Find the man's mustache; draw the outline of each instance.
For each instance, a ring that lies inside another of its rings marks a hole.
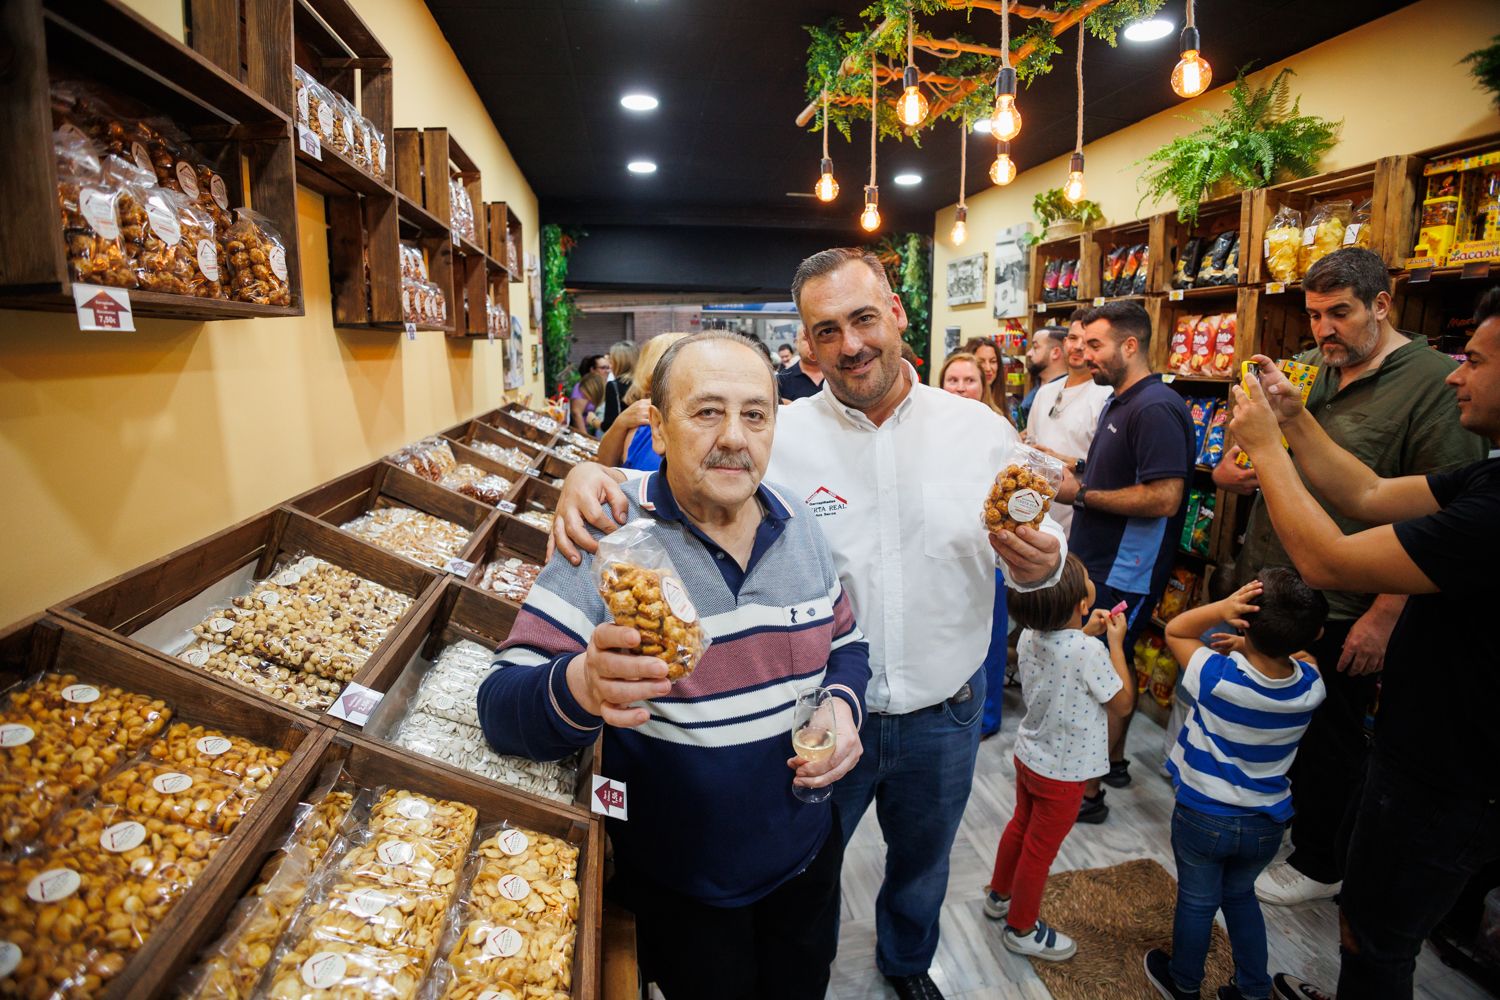
[[[753,472],[753,463],[748,454],[744,452],[715,449],[707,457],[704,462],[705,467],[730,468]]]

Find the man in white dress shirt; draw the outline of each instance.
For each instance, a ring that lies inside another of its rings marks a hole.
[[[800,264],[791,290],[825,381],[819,394],[781,407],[767,478],[793,488],[827,536],[840,577],[869,640],[872,677],[866,693],[865,756],[834,790],[846,842],[873,799],[887,849],[885,878],[876,900],[877,965],[902,999],[941,1000],[928,971],[937,948],[939,915],[948,880],[949,856],[971,787],[985,693],[983,662],[989,642],[997,564],[1015,589],[1030,590],[1056,583],[1066,551],[1063,529],[1046,516],[1039,527],[986,536],[982,523],[983,499],[1019,439],[1012,426],[987,407],[923,384],[900,354],[907,317],[877,258],[859,248],[822,251]],[[554,528],[554,542],[565,557],[576,558],[575,545],[593,547],[583,519],[607,531],[626,509],[615,479],[595,466],[581,466],[569,476]]]
[[[1065,377],[1048,382],[1039,387],[1032,405],[1024,439],[1065,462],[1080,476],[1101,415],[1113,391],[1109,386],[1095,384],[1084,356],[1082,324],[1075,318],[1070,323],[1064,344],[1067,368]],[[1051,512],[1066,532],[1071,527],[1073,512],[1072,505],[1055,500]],[[1081,307],[1074,315],[1080,315],[1084,311]]]

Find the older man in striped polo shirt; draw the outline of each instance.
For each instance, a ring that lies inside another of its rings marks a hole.
[[[794,510],[775,487],[761,481],[769,459],[778,399],[773,375],[763,354],[739,335],[710,331],[681,340],[664,354],[653,379],[652,439],[664,465],[629,490],[629,520],[640,521],[669,554],[712,642],[693,673],[672,685],[662,660],[635,654],[637,631],[615,625],[596,589],[590,557],[578,566],[553,558],[538,578],[491,675],[479,691],[479,713],[488,740],[500,752],[553,760],[588,745],[603,731],[603,773],[627,786],[629,820],[609,820],[618,872],[610,890],[637,914],[643,969],[670,997],[824,997],[836,948],[842,842],[832,802],[804,803],[792,787],[824,788],[847,773],[860,758],[864,694],[870,675],[867,643],[857,627],[826,542],[809,512]],[[815,764],[788,756],[796,693],[815,685],[832,690],[838,743],[832,756]]]

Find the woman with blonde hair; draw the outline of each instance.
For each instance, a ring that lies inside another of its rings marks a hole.
[[[623,398],[631,386],[638,351],[636,343],[629,341],[620,341],[611,346],[608,352],[611,368],[610,377],[606,380],[604,411],[600,430],[607,432],[624,408]]]
[[[978,363],[988,399],[993,407],[1004,414],[1005,408],[1005,400],[1004,365],[994,337],[975,337],[966,340],[960,351],[973,355]]]
[[[652,436],[649,422],[651,385],[655,368],[668,347],[689,335],[683,332],[669,332],[653,337],[642,347],[636,360],[636,376],[622,401],[625,407],[601,440],[597,461],[605,465],[652,471],[660,467],[660,458],[651,446]]]
[[[992,396],[985,382],[985,373],[981,358],[965,350],[948,355],[941,366],[938,386],[948,392],[981,402],[1009,421],[1009,417]]]

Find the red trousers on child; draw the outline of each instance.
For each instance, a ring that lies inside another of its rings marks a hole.
[[[1068,833],[1075,823],[1084,792],[1085,783],[1052,780],[1032,772],[1016,758],[1016,809],[999,842],[990,889],[1011,900],[1006,923],[1017,931],[1030,930],[1035,925],[1050,866]]]

